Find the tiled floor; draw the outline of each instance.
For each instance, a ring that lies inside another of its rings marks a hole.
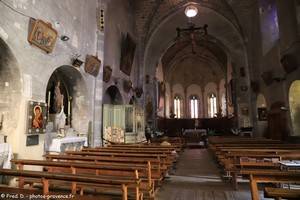
[[[211,156],[206,149],[186,149],[181,155],[177,164],[177,168],[174,175],[170,175],[170,178],[166,179],[156,195],[156,199],[161,200],[251,200],[251,194],[249,188],[248,183],[239,183],[239,191],[234,191],[230,183],[222,181],[220,177],[219,170]]]

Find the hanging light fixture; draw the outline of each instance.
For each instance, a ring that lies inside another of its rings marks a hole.
[[[195,17],[197,15],[198,11],[197,7],[194,6],[194,5],[190,5],[186,7],[185,11],[185,15],[189,18]]]

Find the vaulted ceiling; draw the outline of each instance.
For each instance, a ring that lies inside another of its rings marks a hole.
[[[155,74],[155,68],[160,59],[163,66],[164,74],[171,72],[183,63],[190,63],[187,65],[202,67],[218,66],[220,70],[213,70],[220,72],[224,75],[228,63],[233,63],[237,66],[247,66],[247,51],[245,45],[254,30],[254,26],[249,19],[257,14],[257,0],[163,0],[130,0],[135,14],[136,31],[139,39],[141,54],[140,58],[146,74]],[[195,4],[199,10],[198,15],[191,21],[197,26],[202,26],[208,23],[208,38],[195,40],[195,46],[192,47],[190,39],[179,41],[176,40],[176,27],[184,28],[188,26],[188,20],[184,13],[185,7],[191,3]],[[193,64],[189,61],[197,62],[200,64]],[[189,79],[195,80],[195,78],[189,76]],[[203,80],[199,77],[198,81]],[[194,47],[194,52],[191,51]]]
[[[237,30],[241,32],[245,32],[246,27],[241,26],[245,22],[249,20],[249,15],[251,15],[251,8],[256,4],[256,0],[192,0],[194,1],[188,0],[131,0],[131,2],[135,12],[136,25],[138,34],[142,40],[145,44],[149,38],[158,25],[167,18],[179,9],[183,7],[187,4],[193,2],[198,3],[200,6],[209,8],[217,12],[229,21],[235,26]]]

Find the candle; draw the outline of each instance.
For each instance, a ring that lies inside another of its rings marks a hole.
[[[51,92],[49,90],[48,95],[48,109],[50,109],[50,102],[51,96]]]
[[[68,117],[70,117],[70,111],[71,101],[69,99],[68,104]]]

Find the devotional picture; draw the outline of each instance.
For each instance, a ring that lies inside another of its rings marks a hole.
[[[31,101],[29,102],[28,119],[28,134],[36,134],[45,133],[45,129],[47,120],[47,107],[45,103]]]

